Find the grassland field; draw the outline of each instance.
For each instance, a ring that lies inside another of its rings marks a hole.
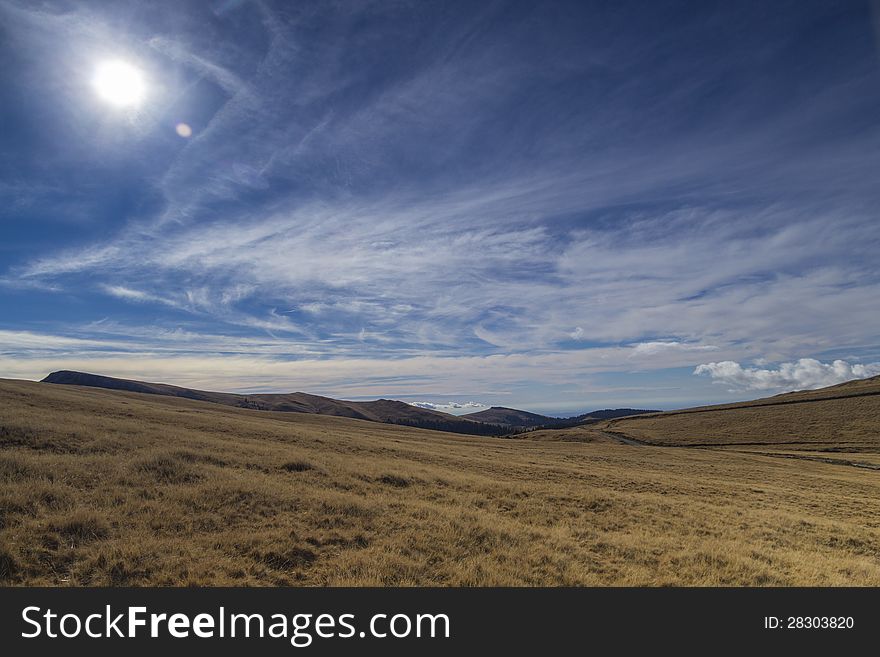
[[[464,436],[345,418],[240,409],[191,400],[0,379],[0,583],[7,585],[435,585],[450,586],[523,585],[724,585],[880,585],[880,472],[857,464],[880,465],[880,396],[769,407],[615,420],[585,427],[506,438]],[[644,445],[619,444],[614,435],[627,435]]]

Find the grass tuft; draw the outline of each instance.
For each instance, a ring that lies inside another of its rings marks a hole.
[[[303,472],[314,469],[314,466],[310,463],[306,461],[302,460],[295,460],[284,463],[281,467],[284,470],[288,472]]]
[[[16,575],[18,568],[18,563],[9,550],[1,546],[0,547],[0,582],[8,582]]]
[[[91,511],[80,510],[75,512],[62,521],[51,524],[49,528],[71,543],[76,544],[82,544],[107,538],[110,533],[110,528],[107,522],[95,512]]]
[[[411,485],[410,479],[396,475],[388,474],[384,474],[376,480],[382,483],[397,488],[405,488]]]
[[[159,484],[190,484],[199,481],[202,477],[193,468],[169,456],[157,456],[141,462],[136,465],[136,471],[152,476]]]

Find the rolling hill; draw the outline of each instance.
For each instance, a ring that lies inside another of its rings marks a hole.
[[[778,452],[820,452],[860,452],[860,462],[874,462],[873,454],[880,454],[880,376],[813,390],[792,392],[751,401],[632,416],[560,432],[547,431],[528,436],[542,440],[627,441],[656,446],[725,447]]]
[[[475,412],[460,416],[471,420],[514,427],[536,427],[554,423],[559,419],[516,409],[503,407],[491,407],[482,411]]]
[[[93,387],[183,398],[257,410],[305,413],[344,417],[472,435],[502,435],[535,428],[561,428],[612,417],[655,412],[635,409],[607,409],[564,419],[550,417],[511,408],[497,407],[461,416],[457,416],[408,404],[401,401],[384,399],[362,402],[340,400],[301,392],[274,394],[238,394],[198,390],[161,383],[153,383],[64,370],[51,373],[43,379],[44,383]]]
[[[93,387],[183,398],[257,410],[304,413],[344,417],[466,434],[485,435],[499,435],[509,432],[508,427],[467,418],[460,418],[443,412],[417,407],[400,401],[384,399],[362,402],[345,401],[299,392],[283,394],[250,394],[246,395],[198,390],[159,383],[150,383],[72,371],[58,371],[48,375],[42,382],[47,383]]]
[[[567,418],[551,417],[511,408],[501,407],[492,407],[486,410],[467,414],[459,417],[482,422],[503,425],[520,429],[545,428],[564,428],[605,419],[648,413],[656,413],[656,410],[631,409],[603,409]]]

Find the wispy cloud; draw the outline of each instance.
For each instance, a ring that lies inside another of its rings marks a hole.
[[[147,292],[119,285],[102,284],[101,289],[109,295],[128,301],[139,302],[153,302],[164,303],[172,306],[177,304],[171,301]]]
[[[691,344],[670,340],[637,343],[632,347],[632,357],[648,356],[662,352],[676,351],[693,352],[715,351],[719,347],[712,345]]]

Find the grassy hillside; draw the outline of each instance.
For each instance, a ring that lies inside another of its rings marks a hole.
[[[505,425],[513,427],[532,427],[544,425],[551,423],[558,422],[558,418],[554,418],[516,409],[504,407],[492,407],[485,410],[471,413],[461,416],[461,417],[472,420],[482,422]]]
[[[817,390],[792,393],[744,403],[641,416],[609,421],[600,428],[655,445],[699,445],[770,446],[814,450],[880,452],[880,376]]]
[[[309,585],[626,585],[880,585],[880,479],[875,472],[828,463],[704,449],[633,447],[609,443],[546,442],[461,436],[343,418],[247,410],[170,397],[0,380],[0,583],[66,585],[304,584]]]
[[[510,408],[502,407],[492,407],[485,410],[460,416],[460,419],[468,419],[485,423],[496,424],[518,429],[543,428],[563,429],[581,424],[591,424],[602,420],[639,414],[660,412],[655,410],[633,409],[602,409],[567,418],[550,417]]]
[[[300,392],[276,394],[272,393],[248,395],[198,390],[166,384],[145,382],[72,371],[58,371],[48,375],[42,382],[53,384],[83,386],[182,398],[256,410],[305,413],[344,417],[478,435],[502,435],[510,430],[505,426],[498,426],[429,409],[420,408],[401,401],[384,399],[360,402],[341,400]]]

